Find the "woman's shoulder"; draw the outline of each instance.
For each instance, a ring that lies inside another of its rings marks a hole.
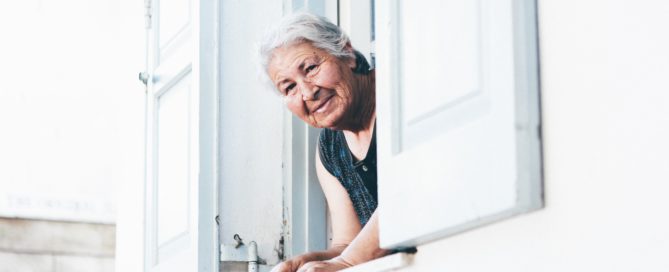
[[[342,147],[341,139],[344,135],[339,131],[325,128],[321,130],[319,137],[318,147],[321,159],[326,166],[329,164],[333,163],[336,159],[338,152]]]
[[[335,146],[337,135],[336,131],[327,128],[323,128],[320,132],[318,144],[319,146],[319,151],[321,152],[321,156],[332,152],[335,147]]]
[[[330,144],[334,142],[336,138],[337,131],[326,128],[324,128],[320,130],[319,141],[321,144]]]

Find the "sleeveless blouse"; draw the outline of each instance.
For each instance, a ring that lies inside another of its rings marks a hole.
[[[319,155],[325,169],[339,181],[348,193],[359,220],[361,227],[365,225],[373,213],[377,206],[377,181],[375,128],[373,133],[371,143],[365,159],[358,161],[354,158],[349,148],[344,135],[342,131],[338,131],[327,129],[323,129],[320,134],[319,141]]]

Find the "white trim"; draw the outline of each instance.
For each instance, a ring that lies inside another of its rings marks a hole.
[[[218,1],[211,1],[199,0],[195,7],[195,15],[198,31],[193,35],[197,39],[198,53],[194,60],[194,72],[195,84],[200,92],[199,100],[199,161],[197,233],[197,272],[219,272],[219,244],[218,226],[215,219],[219,212],[218,205],[218,198],[219,180],[218,169],[220,165],[219,104],[219,69],[220,37],[219,33],[220,17],[219,5]]]
[[[413,261],[414,254],[402,253],[398,253],[391,255],[387,256],[377,259],[346,269],[342,270],[342,272],[377,272],[392,271],[409,266]]]
[[[519,209],[524,212],[535,210],[543,207],[543,193],[542,153],[540,96],[539,75],[539,48],[537,30],[538,22],[536,0],[525,0],[521,1],[514,1],[514,46],[516,76],[515,80],[516,88],[516,108],[517,124],[525,125],[517,130],[517,158],[520,166],[517,170],[518,180]],[[518,117],[525,117],[527,120],[519,120]],[[522,166],[529,166],[529,168],[522,168]]]

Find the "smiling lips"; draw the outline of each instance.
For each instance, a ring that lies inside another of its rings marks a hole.
[[[323,100],[321,103],[312,110],[312,113],[320,113],[326,110],[329,103],[333,96],[334,95],[331,95]]]

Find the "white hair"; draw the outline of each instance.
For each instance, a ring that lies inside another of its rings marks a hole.
[[[304,42],[308,42],[315,47],[321,49],[330,54],[341,59],[357,59],[355,50],[345,50],[346,46],[350,44],[350,39],[338,26],[332,23],[327,18],[304,12],[298,12],[283,18],[281,22],[273,28],[266,34],[259,47],[259,63],[261,76],[267,81],[269,81],[267,74],[268,67],[275,49]]]

